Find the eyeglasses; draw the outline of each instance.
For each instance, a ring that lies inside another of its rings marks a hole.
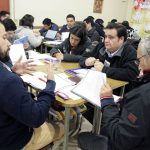
[[[144,55],[142,56],[138,58],[137,57],[136,63],[139,67],[140,62],[140,59],[148,55]]]
[[[136,64],[139,65],[140,63],[140,59],[149,55],[150,55],[150,52],[148,51],[146,52],[148,53],[144,55],[138,58],[137,57]]]

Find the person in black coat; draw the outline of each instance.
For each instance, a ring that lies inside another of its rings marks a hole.
[[[126,42],[127,36],[126,28],[122,25],[111,23],[105,28],[105,40],[103,45],[103,43],[99,43],[91,53],[85,53],[81,59],[80,60],[80,66],[85,68],[89,68],[94,67],[97,71],[101,71],[107,74],[107,78],[108,77],[119,80],[127,81],[131,81],[137,77],[139,73],[138,67],[136,63],[135,62],[137,58],[137,53],[135,49],[129,44]]]
[[[85,24],[77,24],[72,28],[70,29],[70,33],[68,38],[63,42],[60,44],[55,46],[50,52],[51,56],[56,57],[56,58],[64,61],[73,62],[79,62],[79,61],[82,57],[82,55],[86,52],[88,52],[92,50],[91,46],[91,42],[90,39],[88,39],[84,25]]]

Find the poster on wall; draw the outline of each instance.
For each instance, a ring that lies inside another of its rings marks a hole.
[[[103,1],[104,0],[94,0],[93,11],[95,13],[102,13]]]
[[[143,37],[144,36],[146,36],[150,34],[150,0],[134,0],[132,11],[131,18],[130,23],[131,21],[132,26],[137,32],[137,33]]]

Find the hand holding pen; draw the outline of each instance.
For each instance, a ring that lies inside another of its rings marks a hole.
[[[63,60],[64,58],[64,54],[58,49],[59,52],[55,54],[55,57],[60,60]]]

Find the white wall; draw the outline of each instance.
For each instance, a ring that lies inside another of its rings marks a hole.
[[[57,23],[60,26],[64,24],[65,22],[65,18],[67,14],[71,13],[75,15],[77,21],[81,21],[85,18],[90,15],[94,16],[96,18],[102,18],[105,22],[105,24],[112,19],[115,18],[120,22],[126,19],[126,13],[128,5],[129,0],[104,0],[102,14],[97,13],[93,13],[93,6],[94,0],[11,0],[10,7],[10,11],[13,19],[18,23],[19,19],[23,17],[26,13],[31,14],[35,17],[35,21],[34,25],[42,25],[42,20],[47,17],[51,18],[53,22]]]

